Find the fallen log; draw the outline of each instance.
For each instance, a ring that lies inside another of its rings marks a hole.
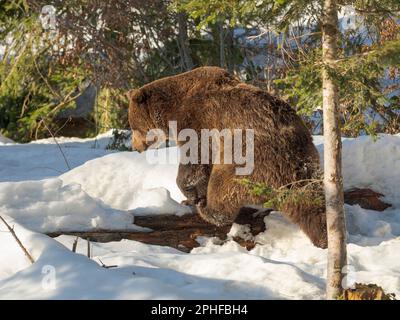
[[[151,229],[152,231],[146,232],[119,230],[102,230],[80,231],[60,231],[46,234],[52,237],[56,237],[62,235],[70,235],[96,242],[105,242],[118,241],[125,239],[139,241],[147,244],[169,246],[187,252],[200,245],[195,239],[200,236],[213,237],[217,237],[222,240],[226,239],[231,227],[230,226],[218,227],[206,222],[197,214],[186,214],[182,216],[167,215],[135,216],[134,223],[139,226]],[[255,235],[265,230],[265,224],[263,220],[268,211],[256,217],[252,217],[247,211],[242,211],[237,220],[241,224],[249,224],[252,234]],[[249,250],[255,246],[254,242],[236,237],[233,237],[235,241]]]
[[[171,230],[180,230],[188,228],[196,228],[207,229],[211,228],[214,229],[218,229],[218,228],[207,222],[202,219],[198,214],[193,213],[191,214],[186,214],[181,216],[175,215],[159,215],[137,216],[134,217],[134,224],[144,228],[148,228],[154,230],[160,231]]]
[[[47,233],[50,237],[57,237],[61,235],[68,235],[75,236],[95,242],[103,242],[119,241],[124,239],[133,240],[148,244],[155,245],[167,246],[175,248],[188,253],[192,249],[200,245],[195,239],[200,236],[218,237],[223,240],[226,239],[226,235],[229,229],[220,228],[221,230],[206,228],[193,228],[189,225],[187,228],[168,230],[145,232],[132,231],[104,230],[78,231],[63,231]],[[152,216],[159,221],[167,217]]]
[[[345,203],[352,205],[357,204],[361,207],[365,209],[373,210],[378,211],[383,211],[391,206],[391,204],[386,203],[380,199],[383,195],[368,188],[362,189],[358,188],[354,188],[344,192],[344,199]]]
[[[181,216],[173,215],[161,215],[135,216],[134,223],[139,226],[150,229],[149,231],[108,230],[74,231],[63,231],[48,233],[49,236],[56,237],[63,234],[70,235],[96,242],[104,242],[119,241],[123,239],[133,240],[154,245],[169,246],[187,252],[200,245],[195,239],[200,236],[211,237],[216,237],[225,241],[230,230],[231,226],[217,227],[201,219],[200,215],[192,213]],[[349,204],[358,204],[363,208],[375,210],[383,210],[390,206],[379,199],[382,195],[369,189],[353,189],[345,192],[345,202]],[[250,229],[253,236],[265,231],[264,217],[272,211],[268,209],[261,214],[254,216],[256,209],[246,208],[242,208],[235,222],[244,225],[250,225]],[[257,244],[252,241],[234,237],[233,240],[250,251]]]

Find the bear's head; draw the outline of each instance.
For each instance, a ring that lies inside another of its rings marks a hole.
[[[160,129],[166,132],[167,128],[167,119],[166,115],[171,108],[171,100],[173,100],[169,93],[162,87],[152,86],[148,85],[141,88],[130,90],[127,94],[129,101],[129,123],[132,130],[132,147],[140,152],[144,151],[149,148],[153,141],[147,141],[146,137],[151,130]]]
[[[183,101],[187,101],[193,96],[198,98],[203,96],[207,93],[220,90],[224,86],[235,85],[240,82],[223,69],[216,67],[201,67],[191,71],[174,76],[168,77],[151,82],[138,89],[133,89],[127,93],[129,100],[129,122],[133,133],[132,137],[132,146],[139,151],[144,151],[150,146],[146,140],[147,133],[153,129],[160,129],[166,133],[168,129],[168,121],[174,120],[182,123],[181,118],[182,114],[186,114],[182,110]]]

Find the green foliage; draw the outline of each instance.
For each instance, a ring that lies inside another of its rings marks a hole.
[[[242,179],[237,181],[248,188],[250,192],[262,200],[265,208],[272,208],[276,210],[280,210],[288,204],[304,203],[305,202],[311,205],[320,205],[324,203],[324,198],[322,190],[322,180],[312,179],[307,180],[295,181],[287,185],[276,188],[271,187],[262,182],[254,182],[248,179]]]
[[[340,92],[339,109],[342,116],[342,133],[348,136],[357,136],[364,133],[375,135],[378,129],[378,122],[369,115],[374,112],[385,118],[387,111],[399,110],[399,104],[398,95],[391,95],[399,86],[386,87],[382,81],[386,76],[388,68],[396,68],[400,65],[399,56],[400,49],[399,45],[400,41],[396,39],[378,47],[369,48],[366,52],[357,52],[357,45],[352,48],[342,47],[339,53],[340,57],[334,70],[330,70],[331,77],[335,80]],[[316,107],[322,107],[322,95],[321,88],[322,84],[321,71],[324,66],[320,63],[322,52],[320,48],[312,49],[305,55],[300,57],[300,61],[288,71],[284,78],[278,79],[274,82],[287,98],[296,106],[299,113],[310,117]],[[352,56],[346,56],[346,51],[356,51]]]
[[[99,90],[96,101],[95,109],[93,113],[98,130],[94,134],[103,133],[111,129],[118,128],[124,128],[129,127],[128,124],[127,112],[128,108],[128,100],[125,94],[122,90],[105,87]]]
[[[177,0],[173,2],[173,7],[175,7],[179,10],[188,12],[192,18],[198,21],[197,28],[200,29],[206,26],[215,24],[215,23],[227,20],[229,20],[230,26],[235,26],[239,21],[238,13],[240,12],[244,1],[236,0],[189,0],[179,1]]]
[[[127,151],[132,151],[132,147],[127,147],[126,144],[131,138],[131,134],[130,131],[127,132],[123,130],[114,129],[112,132],[112,140],[106,147],[106,149],[110,150]]]
[[[310,51],[307,55],[300,60],[297,65],[288,70],[285,77],[278,79],[274,81],[278,88],[296,107],[299,114],[310,116],[317,107],[322,107],[322,83],[321,72],[322,66],[319,62],[322,54],[321,49],[315,49]]]
[[[79,94],[79,86],[84,78],[82,71],[78,67],[61,65],[51,54],[51,39],[43,29],[36,15],[27,11],[23,1],[13,2],[7,0],[2,9],[0,17],[3,23],[14,27],[1,30],[1,37],[5,46],[5,51],[0,63],[0,124],[2,133],[17,141],[27,141],[34,137],[39,137],[48,133],[43,124],[44,120],[51,127],[52,120],[61,111],[75,106],[74,98]]]

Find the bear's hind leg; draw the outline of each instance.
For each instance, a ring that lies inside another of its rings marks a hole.
[[[307,203],[307,201],[299,201],[295,203],[290,202],[285,205],[280,209],[285,216],[289,218],[292,222],[298,225],[301,229],[308,237],[314,245],[318,247],[323,249],[327,248],[327,229],[326,222],[325,203],[317,204]]]

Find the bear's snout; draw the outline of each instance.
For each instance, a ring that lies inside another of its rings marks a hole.
[[[132,148],[135,150],[140,153],[147,150],[148,147],[143,136],[139,131],[133,130],[132,135]]]

